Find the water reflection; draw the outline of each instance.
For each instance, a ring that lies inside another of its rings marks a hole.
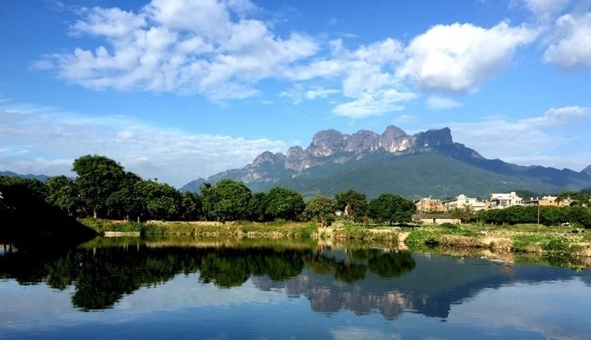
[[[195,242],[193,247],[185,246],[164,246],[160,243],[140,243],[133,239],[134,244],[125,243],[96,245],[92,244],[45,256],[37,249],[29,249],[14,253],[8,253],[1,258],[2,277],[16,278],[20,284],[33,284],[43,281],[51,288],[63,290],[72,285],[76,288],[72,298],[72,304],[85,311],[110,308],[126,294],[130,294],[144,286],[153,286],[166,282],[179,273],[199,273],[199,282],[205,284],[212,283],[221,288],[241,287],[249,278],[259,278],[274,282],[282,282],[300,275],[306,269],[334,280],[350,284],[365,279],[367,273],[372,273],[385,278],[397,276],[414,269],[416,263],[409,252],[386,252],[375,249],[339,250],[308,248],[301,245],[291,248],[284,245],[228,246]]]
[[[551,294],[540,290],[559,282],[579,290],[586,287],[582,294],[591,293],[591,275],[588,270],[578,271],[557,267],[532,265],[507,265],[476,258],[461,259],[386,249],[371,249],[361,245],[319,246],[315,244],[277,240],[236,242],[215,240],[169,239],[142,240],[136,239],[98,239],[77,248],[15,247],[19,251],[5,252],[0,258],[0,286],[9,287],[2,293],[14,291],[9,282],[16,280],[20,285],[46,285],[55,291],[67,293],[72,306],[81,311],[100,311],[142,307],[156,309],[155,300],[178,304],[178,309],[189,308],[194,316],[195,301],[199,301],[199,308],[209,308],[208,313],[220,313],[218,322],[223,323],[229,311],[210,310],[227,298],[244,302],[254,295],[281,301],[279,307],[265,305],[263,309],[247,310],[235,305],[231,312],[238,316],[247,313],[274,314],[289,306],[293,310],[295,301],[305,301],[306,309],[317,315],[330,315],[334,321],[347,312],[360,316],[376,315],[388,322],[417,322],[412,315],[463,325],[468,320],[486,324],[492,310],[497,324],[503,325],[503,313],[518,310],[522,313],[538,301],[538,309],[564,315],[568,313],[591,315],[588,304],[578,306],[587,310],[569,310],[579,299],[562,295],[559,288]],[[519,298],[525,298],[528,291],[534,292],[531,301],[519,305]],[[517,320],[506,321],[524,327],[529,321]],[[568,306],[557,306],[555,301],[571,301]],[[296,317],[312,318],[300,310]],[[572,316],[562,324],[581,320]],[[18,322],[31,324],[24,315]],[[5,316],[15,312],[7,308]],[[0,296],[8,303],[8,295]]]

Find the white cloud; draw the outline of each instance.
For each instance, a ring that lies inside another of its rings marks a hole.
[[[545,61],[554,63],[563,68],[587,67],[591,67],[591,13],[588,12],[583,14],[567,14],[562,16],[556,20],[555,34],[552,40],[544,54]]]
[[[285,152],[287,145],[282,141],[262,139],[248,139],[222,135],[200,134],[190,134],[180,131],[157,127],[127,116],[113,116],[88,117],[55,109],[26,105],[0,104],[0,145],[0,169],[13,171],[19,173],[28,173],[52,175],[59,174],[71,174],[70,170],[74,159],[86,154],[97,154],[104,155],[122,163],[128,171],[132,171],[145,178],[154,178],[179,186],[199,177],[204,177],[233,168],[241,168],[250,162],[263,151]]]
[[[570,4],[572,0],[519,0],[523,6],[533,13],[536,18],[543,20],[547,20],[552,19],[566,8]]]
[[[395,69],[400,63],[404,57],[402,44],[392,38],[367,45],[363,45],[354,50],[349,50],[343,46],[342,40],[334,40],[330,42],[330,57],[323,60],[318,60],[312,63],[295,68],[288,74],[291,79],[297,81],[313,81],[319,78],[340,83],[343,95],[348,101],[336,105],[333,109],[334,114],[355,119],[384,114],[389,112],[402,110],[404,102],[414,99],[417,95],[407,90],[405,85],[395,75]],[[308,96],[294,95],[293,90],[282,94],[297,101],[304,97],[308,99],[313,99]]]
[[[524,26],[510,27],[506,22],[502,22],[489,29],[467,24],[437,25],[413,39],[405,50],[408,58],[397,74],[402,77],[408,77],[424,88],[452,92],[466,93],[473,90],[484,81],[494,76],[509,62],[517,47],[531,42],[536,37],[536,32]]]
[[[457,108],[462,106],[462,104],[449,98],[442,97],[438,96],[432,96],[427,99],[427,105],[428,109],[433,110],[443,110],[448,109]]]
[[[355,100],[353,101],[337,105],[333,111],[336,115],[345,116],[351,118],[362,118],[379,115],[389,112],[402,110],[405,108],[398,103],[413,99],[417,96],[411,93],[401,93],[394,89],[388,90],[367,92],[357,95]]]
[[[591,142],[591,134],[581,122],[588,121],[591,116],[591,108],[586,107],[570,106],[572,107],[551,108],[541,116],[533,118],[523,119],[513,121],[499,118],[493,118],[477,122],[464,123],[458,122],[449,124],[456,141],[476,150],[487,158],[499,158],[505,161],[526,165],[542,165],[560,168],[566,167],[575,170],[580,170],[589,164],[591,154],[586,146]],[[567,144],[570,150],[568,156],[561,152]]]
[[[256,7],[247,0],[198,1],[184,0],[153,0],[137,12],[128,12],[115,8],[102,8],[96,7],[83,10],[84,16],[71,27],[73,35],[92,35],[100,38],[106,43],[91,50],[78,47],[71,53],[55,54],[35,63],[36,67],[46,69],[50,62],[64,80],[94,89],[113,88],[123,90],[142,90],[160,92],[200,93],[212,99],[245,98],[258,92],[253,86],[258,80],[283,76],[286,67],[316,53],[318,46],[312,38],[295,32],[287,37],[280,37],[273,33],[265,22],[246,18],[248,14],[255,11]]]

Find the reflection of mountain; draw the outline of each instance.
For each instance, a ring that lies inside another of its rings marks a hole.
[[[535,266],[502,266],[483,260],[472,259],[460,260],[437,256],[413,255],[408,252],[387,252],[375,249],[345,249],[319,250],[315,248],[276,246],[257,246],[213,247],[210,242],[206,247],[169,246],[151,247],[135,239],[135,245],[121,244],[109,246],[58,250],[54,247],[49,255],[40,248],[23,248],[14,253],[0,255],[0,278],[14,278],[23,285],[43,281],[52,288],[63,290],[74,285],[73,305],[83,310],[110,308],[126,294],[131,294],[140,288],[162,284],[171,280],[178,274],[199,273],[199,281],[203,284],[211,283],[220,288],[239,287],[250,279],[261,291],[279,287],[292,296],[306,296],[315,312],[335,312],[345,309],[362,315],[377,311],[390,320],[404,311],[410,311],[434,317],[446,318],[452,304],[461,303],[487,288],[495,288],[508,283],[569,279],[579,275],[588,285],[591,281],[589,270],[578,274],[567,269]]]
[[[324,273],[320,275],[306,269],[299,276],[284,282],[274,282],[264,277],[252,278],[258,288],[265,290],[283,288],[292,296],[303,295],[309,299],[313,310],[320,312],[333,313],[343,309],[349,310],[361,315],[378,311],[388,319],[394,318],[404,311],[414,312],[433,317],[447,318],[451,304],[458,304],[474,296],[484,289],[494,289],[506,284],[518,282],[540,282],[552,280],[571,280],[575,274],[570,270],[561,268],[520,265],[510,267],[495,264],[485,260],[473,259],[458,260],[453,258],[436,256],[412,255],[417,264],[415,269],[401,276],[388,279],[387,280],[369,272],[364,279],[350,284],[334,280],[334,271]],[[588,276],[584,279],[589,281],[590,272],[586,271],[583,275]]]

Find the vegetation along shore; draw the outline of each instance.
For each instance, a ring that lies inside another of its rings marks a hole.
[[[305,198],[296,191],[278,187],[265,192],[253,192],[242,182],[226,179],[213,183],[202,183],[200,192],[181,192],[170,186],[151,179],[145,180],[129,172],[116,162],[105,157],[86,155],[75,160],[72,168],[78,177],[54,176],[43,182],[34,179],[0,176],[0,217],[4,223],[0,233],[3,238],[20,237],[38,233],[57,234],[66,238],[74,234],[80,234],[87,238],[93,235],[189,235],[194,237],[241,238],[304,238],[319,241],[360,240],[393,248],[407,247],[413,249],[437,248],[474,249],[500,253],[513,252],[591,257],[591,212],[588,189],[575,193],[555,193],[570,200],[570,205],[549,207],[516,206],[498,210],[471,211],[464,208],[449,212],[456,222],[437,224],[412,220],[417,208],[412,200],[393,193],[384,193],[369,200],[364,193],[351,189],[328,197],[320,195]]]

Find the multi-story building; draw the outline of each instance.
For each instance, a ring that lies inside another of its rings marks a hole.
[[[459,194],[456,198],[444,202],[445,207],[446,211],[450,211],[456,209],[463,209],[467,207],[474,211],[482,210],[487,208],[487,203],[482,201],[477,198],[468,197],[463,194]]]
[[[513,206],[519,205],[523,205],[523,201],[521,197],[517,196],[516,192],[512,192],[508,193],[494,193],[490,195],[490,209],[502,209]]]

